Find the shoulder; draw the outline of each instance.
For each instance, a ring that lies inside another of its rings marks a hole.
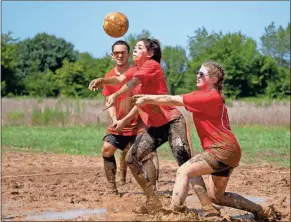
[[[161,67],[160,63],[159,63],[152,59],[148,60],[143,64],[143,66],[148,67],[157,68],[161,68]]]
[[[220,94],[217,90],[213,90],[209,92],[202,95],[204,101],[205,99],[205,102],[209,102],[219,105],[219,104],[223,104],[223,100],[221,95]]]
[[[127,73],[136,72],[138,70],[137,66],[132,66],[128,68],[126,72]]]

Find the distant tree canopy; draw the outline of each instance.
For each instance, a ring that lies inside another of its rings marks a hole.
[[[258,96],[263,96],[271,98],[282,98],[290,96],[290,22],[285,29],[281,26],[277,27],[272,22],[266,29],[258,44],[255,40],[239,32],[222,34],[213,32],[209,33],[204,27],[195,30],[193,36],[188,36],[188,47],[184,48],[178,45],[174,46],[161,45],[163,52],[161,64],[165,74],[170,94],[180,94],[189,92],[195,89],[195,71],[199,69],[202,63],[209,60],[214,60],[222,64],[226,72],[225,88],[224,95],[229,98],[240,98]],[[31,39],[20,40],[13,37],[11,32],[2,35],[1,50],[1,70],[2,74],[1,85],[1,96],[18,96],[25,95],[47,97],[58,97],[58,96],[87,98],[96,96],[97,92],[92,92],[87,89],[89,82],[96,77],[103,77],[114,65],[110,56],[106,55],[102,58],[94,58],[89,53],[74,51],[74,45],[61,38],[41,32]],[[129,34],[123,38],[129,43],[132,52],[137,41],[142,38],[154,38],[148,30],[143,30],[138,34]]]

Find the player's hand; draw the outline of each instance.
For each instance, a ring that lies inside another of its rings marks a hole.
[[[145,104],[146,100],[144,99],[146,99],[145,95],[141,94],[137,94],[139,95],[135,95],[132,97],[132,101],[135,105],[139,105],[137,106]]]
[[[113,126],[114,130],[118,133],[120,133],[124,127],[125,125],[125,121],[121,120],[117,120],[115,124]]]
[[[115,102],[117,96],[115,94],[111,94],[110,97],[109,95],[106,103],[106,105],[103,109],[103,111],[104,111],[113,106]]]
[[[95,91],[102,87],[103,84],[102,83],[103,78],[99,78],[92,80],[89,85],[88,89],[92,91]]]

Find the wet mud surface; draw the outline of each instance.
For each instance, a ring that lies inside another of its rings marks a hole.
[[[2,153],[2,221],[54,221],[58,220],[81,221],[150,221],[154,220],[171,221],[255,221],[252,214],[245,212],[221,206],[222,218],[208,219],[200,217],[201,207],[192,189],[189,192],[186,202],[187,207],[192,210],[192,213],[166,213],[161,211],[156,214],[149,214],[143,215],[134,213],[133,209],[145,203],[145,197],[128,169],[127,182],[124,186],[118,183],[118,187],[121,197],[106,194],[106,181],[103,168],[103,160],[99,157],[77,156],[6,151]],[[277,221],[290,221],[290,169],[268,165],[261,166],[249,165],[241,165],[234,170],[226,191],[236,192],[260,204],[273,203],[282,217]],[[158,193],[164,205],[168,208],[174,183],[177,166],[175,162],[161,160],[160,165],[160,177],[158,185]]]

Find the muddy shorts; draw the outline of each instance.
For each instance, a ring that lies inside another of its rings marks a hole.
[[[124,150],[127,146],[129,144],[133,144],[137,137],[136,135],[132,136],[115,135],[113,134],[106,134],[103,139],[105,141],[109,143],[115,147],[121,150]]]
[[[215,158],[211,153],[204,151],[203,153],[199,154],[198,153],[199,157],[200,158],[206,161],[207,163],[215,172],[210,175],[212,175],[216,176],[227,177],[230,175],[234,168],[223,163]]]

